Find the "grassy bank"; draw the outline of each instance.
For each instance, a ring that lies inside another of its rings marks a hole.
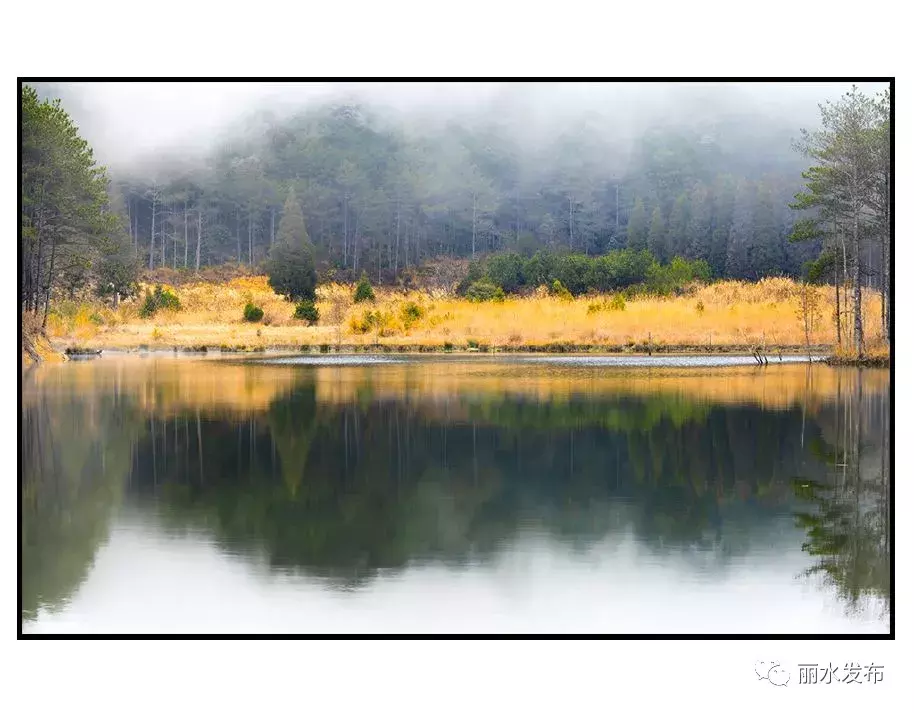
[[[442,290],[400,290],[375,287],[376,300],[354,304],[352,285],[330,284],[318,288],[319,321],[314,327],[293,318],[293,305],[271,291],[264,276],[244,276],[221,281],[194,281],[164,285],[179,297],[179,310],[161,310],[148,318],[140,316],[142,297],[125,303],[115,310],[96,302],[55,302],[48,320],[47,333],[56,349],[105,349],[254,350],[284,348],[324,351],[372,350],[411,351],[521,351],[635,353],[747,353],[759,348],[770,355],[806,352],[806,339],[797,284],[789,279],[773,278],[754,283],[729,281],[694,287],[685,294],[670,297],[597,295],[563,299],[543,292],[496,302],[473,303]],[[814,288],[817,306],[809,337],[813,353],[832,354],[836,345],[831,318],[834,296],[831,287]],[[885,349],[877,335],[880,312],[879,296],[871,292],[865,295],[864,319],[868,353],[878,354]],[[263,309],[263,318],[255,323],[243,321],[245,304],[251,303]]]
[[[63,356],[50,342],[41,329],[40,321],[35,314],[27,313],[22,317],[22,328],[20,348],[22,363],[26,367],[45,362],[57,362],[65,360]]]

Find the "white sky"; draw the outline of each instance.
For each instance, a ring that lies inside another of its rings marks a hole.
[[[817,103],[836,98],[851,87],[843,84],[775,83],[718,84],[678,83],[672,84],[644,83],[388,83],[384,82],[355,84],[290,82],[270,83],[244,82],[199,83],[189,82],[112,82],[60,84],[65,104],[104,163],[120,164],[154,151],[181,147],[198,148],[209,144],[216,133],[251,110],[268,108],[281,112],[335,96],[354,95],[373,104],[426,116],[453,117],[462,113],[482,110],[497,114],[504,103],[513,106],[533,129],[547,121],[593,109],[611,114],[620,126],[638,126],[640,117],[695,113],[714,105],[704,100],[708,94],[742,96],[738,107],[795,118],[798,127],[817,118]],[[880,85],[861,85],[866,92],[880,91]]]

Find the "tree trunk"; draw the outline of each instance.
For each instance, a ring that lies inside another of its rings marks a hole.
[[[475,260],[476,248],[477,222],[477,195],[474,191],[473,198],[473,214],[472,237],[472,244],[471,251],[472,259]]]
[[[515,247],[519,249],[520,229],[520,210],[519,191],[519,187],[516,191],[516,240]]]
[[[343,211],[343,243],[342,258],[343,269],[345,270],[347,266],[348,228],[348,197],[344,198]]]
[[[396,248],[394,256],[394,275],[397,276],[398,272],[400,242],[400,200],[398,196],[397,208],[396,229]]]
[[[39,297],[41,281],[41,272],[45,239],[45,225],[43,203],[43,198],[44,192],[42,188],[42,201],[39,206],[37,226],[38,240],[38,248],[33,270],[32,285],[31,289],[32,293],[32,312],[37,314],[39,303]]]
[[[202,233],[202,206],[198,206],[198,215],[197,236],[195,262],[195,271],[199,274],[200,266]]]
[[[173,269],[176,269],[177,265],[177,236],[176,225],[172,240],[173,250]],[[172,213],[172,223],[174,227],[174,207]]]
[[[163,224],[163,230],[161,240],[161,266],[163,267],[165,266],[166,250],[166,240],[167,234],[165,230],[165,226]]]
[[[883,324],[884,338],[890,350],[891,348],[891,270],[892,252],[891,234],[892,230],[891,223],[891,190],[889,184],[890,177],[887,172],[885,182],[884,221],[884,229],[882,261],[883,277]]]
[[[275,242],[275,206],[271,210],[271,236],[270,243],[271,249]]]
[[[52,240],[52,245],[48,276],[47,286],[45,292],[45,307],[41,326],[42,332],[46,328],[46,324],[49,310],[50,295],[52,289],[54,265],[56,252],[56,242]]]
[[[150,241],[149,264],[149,269],[152,270],[154,266],[154,262],[155,246],[154,242],[155,232],[155,220],[156,212],[157,196],[154,192],[153,196],[151,226]]]
[[[620,184],[617,183],[616,188],[616,198],[615,221],[615,229],[616,239],[617,245],[619,242],[619,198]]]
[[[249,258],[249,265],[253,265],[253,236],[254,232],[253,227],[253,211],[249,211],[249,225],[248,236]]]
[[[353,271],[358,272],[359,254],[359,235],[361,211],[356,213],[356,220],[352,246],[352,257]]]
[[[240,265],[241,263],[241,247],[240,224],[239,210],[236,206],[235,217],[235,226],[237,250],[237,264]]]
[[[839,286],[839,277],[837,255],[837,243],[834,247],[835,253],[833,262],[834,268],[835,302],[835,321],[837,337],[837,346],[839,352],[841,349],[842,341],[841,318],[841,304]]]
[[[861,274],[862,269],[861,250],[861,239],[859,227],[859,207],[855,206],[854,215],[854,231],[853,235],[854,249],[853,303],[854,333],[854,345],[858,358],[862,358],[864,351],[864,341],[862,315]]]
[[[843,266],[842,295],[843,308],[842,310],[845,316],[845,324],[847,324],[848,315],[850,311],[847,302],[848,292],[847,288],[848,282],[847,259],[847,253],[845,237],[842,230],[841,237],[842,258]],[[850,332],[850,328],[848,325],[845,337],[845,342],[850,343],[851,339]]]
[[[188,263],[188,235],[187,206],[187,202],[185,199],[184,206],[184,268],[187,269]]]

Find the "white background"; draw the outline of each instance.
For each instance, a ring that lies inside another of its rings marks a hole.
[[[895,703],[914,690],[910,653],[911,561],[911,460],[905,408],[911,404],[911,259],[910,179],[912,131],[909,22],[900,4],[884,2],[642,2],[624,6],[608,2],[380,2],[298,3],[82,2],[54,2],[6,4],[2,24],[2,166],[4,309],[2,326],[4,377],[2,504],[2,668],[0,710],[90,709],[95,710],[297,710],[500,711],[720,708],[769,712],[822,706],[835,711]],[[836,641],[374,641],[71,641],[16,641],[17,479],[12,463],[17,444],[16,379],[16,199],[18,175],[15,144],[17,76],[515,76],[623,76],[896,76],[896,313],[896,388],[898,448],[896,452],[896,642]],[[884,663],[885,678],[880,684],[797,686],[796,663]],[[781,689],[755,678],[755,660],[778,660],[792,673],[791,685]]]

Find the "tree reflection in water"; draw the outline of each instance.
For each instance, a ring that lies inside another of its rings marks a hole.
[[[705,553],[697,567],[722,567],[752,549],[771,542],[786,547],[780,522],[794,513],[813,561],[806,574],[821,576],[851,605],[873,596],[887,608],[890,586],[888,435],[890,420],[887,380],[861,372],[802,366],[759,371],[724,371],[699,376],[643,374],[620,380],[524,366],[526,383],[494,368],[498,381],[482,366],[448,379],[446,372],[430,380],[426,363],[397,370],[276,367],[190,363],[129,367],[84,365],[30,386],[22,407],[23,617],[66,601],[86,575],[116,507],[126,497],[139,506],[154,509],[169,529],[205,528],[230,552],[266,554],[272,567],[322,578],[330,586],[357,587],[378,575],[428,561],[455,567],[488,561],[526,532],[536,530],[578,551],[631,531],[639,542],[659,553],[688,550]]]

